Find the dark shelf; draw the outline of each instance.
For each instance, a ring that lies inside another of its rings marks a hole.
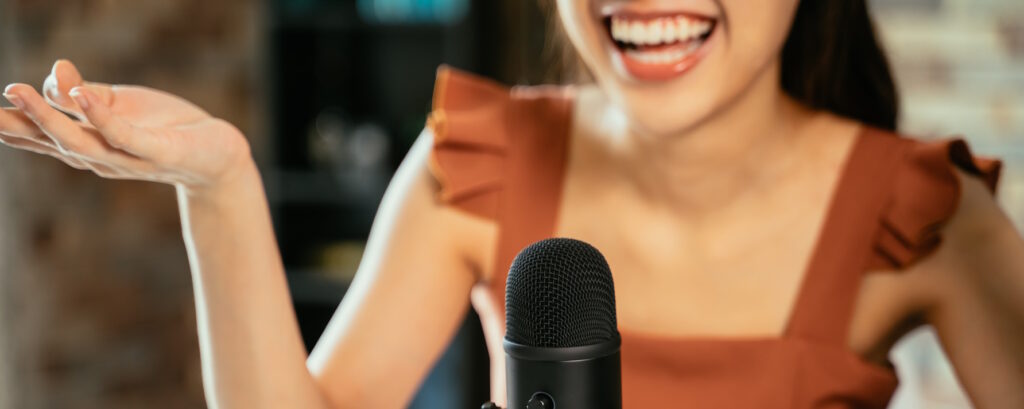
[[[287,280],[294,302],[298,304],[317,304],[338,306],[349,286],[348,282],[328,276],[325,273],[298,269],[287,269]]]
[[[376,209],[390,180],[391,174],[378,171],[372,172],[347,171],[270,169],[264,172],[264,181],[267,187],[268,198],[272,206],[293,204],[322,205]]]
[[[430,110],[436,67],[447,64],[502,80],[510,51],[494,44],[507,44],[502,32],[511,26],[506,3],[489,0],[471,0],[467,16],[454,24],[365,22],[358,14],[355,0],[270,0],[267,26],[268,62],[271,143],[267,162],[261,164],[276,231],[304,341],[311,349],[348,289],[348,283],[321,272],[337,245],[365,240],[392,173],[420,131]],[[478,319],[471,311],[446,352],[441,358],[410,407],[416,409],[443,407],[478,407],[488,395],[487,356]],[[357,149],[323,150],[320,144],[343,146],[356,129],[376,129],[377,141],[386,139],[388,151],[361,172],[354,163],[371,156],[344,155]],[[338,132],[322,132],[324,122],[337,126]],[[383,322],[379,325],[403,325],[399,322]]]

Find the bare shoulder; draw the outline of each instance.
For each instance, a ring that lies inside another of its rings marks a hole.
[[[981,180],[959,172],[962,190],[957,210],[943,230],[943,242],[935,253],[913,267],[907,276],[922,285],[925,302],[924,318],[936,328],[941,341],[972,401],[978,407],[1024,407],[1024,389],[1019,388],[1024,379],[1024,333],[1019,329],[1024,328],[1024,241]]]
[[[975,295],[964,292],[996,290],[1000,286],[1017,287],[1019,294],[1024,295],[1024,241],[1011,221],[999,206],[996,199],[981,180],[957,170],[961,191],[956,212],[943,228],[943,241],[935,253],[910,269],[909,275],[926,276],[933,284],[930,300],[933,306],[956,303],[961,297]]]
[[[1004,285],[1024,285],[1024,276],[1018,273],[1017,277],[1005,276],[1012,269],[1020,270],[1024,265],[1024,244],[1013,224],[999,206],[994,196],[979,178],[957,170],[961,192],[954,214],[941,227],[941,241],[936,250],[901,272],[883,275],[907,304],[906,310],[924,315],[971,298],[979,297],[986,287]]]
[[[862,284],[858,309],[851,332],[853,349],[885,361],[889,349],[904,333],[926,322],[935,325],[944,335],[943,344],[961,346],[964,342],[960,339],[978,330],[965,323],[973,320],[988,319],[1005,322],[1014,322],[1013,315],[1024,319],[1024,242],[983,181],[976,177],[956,170],[962,189],[954,214],[941,227],[941,242],[935,251],[901,271],[886,271],[867,275]]]
[[[422,132],[410,151],[402,166],[409,169],[404,175],[401,168],[392,181],[392,189],[407,190],[410,194],[410,205],[419,208],[420,216],[436,234],[446,240],[458,257],[462,258],[481,280],[489,277],[490,262],[494,254],[494,245],[497,239],[497,226],[494,221],[476,216],[444,203],[440,196],[441,182],[431,169],[434,135],[428,126]]]

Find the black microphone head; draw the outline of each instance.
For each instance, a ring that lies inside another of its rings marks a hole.
[[[506,340],[523,346],[553,348],[581,347],[618,340],[613,279],[606,260],[596,248],[579,240],[563,238],[541,240],[525,248],[515,257],[509,272],[506,285]]]

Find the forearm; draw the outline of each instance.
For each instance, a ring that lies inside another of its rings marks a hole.
[[[283,267],[274,236],[265,194],[255,165],[247,164],[235,179],[214,190],[200,192],[179,186],[178,193],[184,236],[192,271],[204,384],[209,406],[217,408],[276,408],[283,407],[324,408],[328,407],[305,364],[306,355],[291,302]]]

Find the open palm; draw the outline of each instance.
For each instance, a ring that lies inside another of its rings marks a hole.
[[[106,178],[148,180],[197,187],[213,184],[230,175],[232,169],[251,158],[244,136],[233,125],[214,117],[184,99],[161,91],[143,87],[100,84],[85,81],[72,63],[63,60],[57,62],[44,84],[42,96],[30,85],[15,83],[5,88],[4,95],[15,107],[0,110],[0,141],[16,148],[53,156],[78,169],[89,169]]]

